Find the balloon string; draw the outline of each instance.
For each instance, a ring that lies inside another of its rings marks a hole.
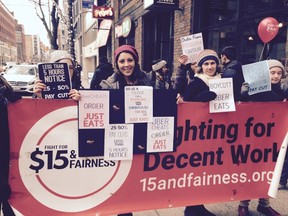
[[[262,60],[264,51],[265,48],[267,43],[264,43],[264,45],[262,49],[261,54],[259,60],[260,62]]]

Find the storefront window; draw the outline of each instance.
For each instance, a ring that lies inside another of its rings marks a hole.
[[[230,45],[236,46],[238,59],[244,63],[258,62],[263,51],[263,58],[275,58],[282,61],[284,64],[285,57],[285,46],[287,35],[287,20],[288,10],[287,1],[283,0],[204,0],[194,5],[199,8],[198,17],[194,18],[195,22],[193,32],[202,32],[204,39],[204,47],[213,49],[220,52],[223,47]],[[258,36],[258,26],[262,19],[267,17],[274,17],[279,23],[283,23],[283,27],[280,28],[277,36],[264,47],[264,44]]]

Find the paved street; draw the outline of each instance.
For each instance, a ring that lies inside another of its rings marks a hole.
[[[237,216],[238,201],[235,202],[224,203],[220,203],[205,205],[207,209],[208,209],[213,213],[218,216]],[[284,190],[280,190],[278,191],[276,199],[271,199],[271,206],[280,213],[284,216],[288,216],[288,189]],[[134,216],[183,216],[184,206],[179,208],[163,209],[138,212],[133,213]],[[265,215],[258,213],[256,209],[258,204],[258,200],[251,200],[249,209],[250,209],[251,216],[263,216]]]

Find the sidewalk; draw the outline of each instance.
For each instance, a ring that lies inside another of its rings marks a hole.
[[[205,205],[206,208],[213,213],[218,216],[236,216],[238,215],[237,211],[238,207],[238,201],[233,202],[223,203],[209,204]],[[284,190],[280,190],[278,191],[276,199],[270,199],[272,207],[284,216],[288,216],[288,189]],[[136,216],[182,216],[185,214],[183,213],[185,207],[180,207],[178,208],[164,209],[152,210],[140,212],[134,212],[133,215]],[[256,209],[258,204],[258,200],[257,199],[255,200],[251,200],[249,208],[251,216],[264,216],[263,214],[259,213]]]

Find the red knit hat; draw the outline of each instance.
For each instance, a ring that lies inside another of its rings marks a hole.
[[[137,62],[139,61],[139,58],[137,50],[135,49],[136,48],[130,45],[123,45],[119,47],[115,50],[114,55],[116,63],[117,61],[119,56],[122,52],[126,52],[131,54],[133,57],[136,63]]]

